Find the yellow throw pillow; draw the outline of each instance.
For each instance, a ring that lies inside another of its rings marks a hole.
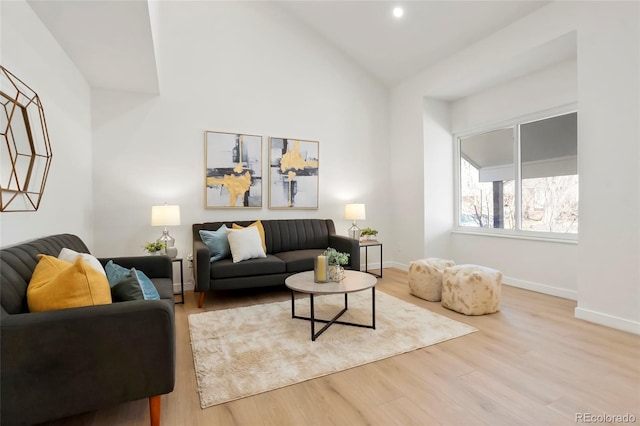
[[[27,300],[30,312],[35,312],[112,303],[110,287],[106,276],[89,265],[79,256],[73,264],[54,257],[41,254],[27,289]]]
[[[260,236],[262,244],[262,247],[265,253],[267,252],[265,240],[265,233],[264,228],[260,220],[259,220],[248,226],[251,227],[256,227]],[[232,225],[232,229],[242,229],[245,227],[235,224],[237,223],[233,223]]]

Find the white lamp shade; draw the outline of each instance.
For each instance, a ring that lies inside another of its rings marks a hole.
[[[365,204],[345,204],[345,219],[354,220],[362,220],[366,219],[365,210]]]
[[[161,206],[152,206],[152,211],[151,226],[175,226],[180,225],[180,209],[178,205],[163,205]]]

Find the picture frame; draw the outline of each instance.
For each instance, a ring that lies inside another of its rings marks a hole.
[[[269,137],[269,209],[318,209],[319,191],[319,141],[274,137]]]
[[[262,147],[263,136],[257,135],[212,131],[204,131],[205,153],[204,202],[206,209],[242,208],[246,209],[261,208],[263,204],[262,189],[263,152]]]

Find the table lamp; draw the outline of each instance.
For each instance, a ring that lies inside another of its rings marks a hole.
[[[348,234],[350,238],[359,239],[361,230],[357,226],[356,221],[366,219],[365,212],[365,204],[345,204],[345,219],[349,219],[352,220],[352,226],[348,230]]]
[[[164,228],[162,236],[157,241],[165,243],[165,253],[173,258],[177,256],[177,249],[174,247],[175,239],[169,235],[167,227],[170,226],[176,226],[180,225],[180,209],[178,205],[169,205],[165,204],[160,206],[152,206],[152,211],[151,226],[163,226]]]

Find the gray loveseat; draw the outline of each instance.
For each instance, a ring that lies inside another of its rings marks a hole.
[[[202,240],[199,231],[204,230],[215,231],[224,224],[230,229],[233,223],[245,227],[256,221],[218,222],[201,223],[192,225],[193,237],[193,251],[194,271],[196,290],[199,294],[198,306],[203,308],[205,292],[212,290],[245,288],[284,285],[285,278],[295,273],[314,269],[314,258],[328,247],[350,254],[348,268],[360,271],[360,252],[358,240],[335,234],[334,222],[329,219],[291,219],[289,220],[261,220],[265,232],[266,258],[250,259],[235,264],[230,257],[210,263],[211,253]]]
[[[152,424],[159,424],[160,408],[160,395],[173,391],[175,378],[175,342],[172,267],[170,258],[161,256],[148,256],[99,259],[104,266],[109,259],[126,268],[134,267],[147,275],[157,288],[162,300],[145,300],[121,302],[103,305],[30,313],[26,298],[27,287],[37,263],[37,254],[57,256],[63,247],[88,254],[88,248],[79,237],[69,234],[59,234],[0,249],[1,324],[0,329],[0,375],[1,389],[0,422],[3,426],[33,424],[94,410],[137,399],[149,398]]]

